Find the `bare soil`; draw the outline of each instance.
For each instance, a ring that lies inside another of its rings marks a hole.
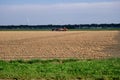
[[[120,31],[65,31],[61,32],[43,31],[1,31],[0,34],[0,59],[6,60],[21,59],[31,59],[40,58],[44,59],[57,58],[71,58],[90,59],[98,58],[115,57],[120,57]]]

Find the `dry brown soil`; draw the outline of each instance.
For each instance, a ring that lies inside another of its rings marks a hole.
[[[41,58],[46,59],[55,58],[78,58],[82,59],[89,58],[97,58],[116,57],[120,57],[120,31],[70,31],[62,32],[42,31],[0,31],[0,59],[10,60],[13,59],[24,59]]]

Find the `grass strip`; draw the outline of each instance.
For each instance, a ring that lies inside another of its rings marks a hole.
[[[43,79],[48,80],[74,80],[74,79],[78,80],[82,79],[89,80],[120,80],[120,58],[112,58],[110,59],[85,59],[87,60],[70,59],[62,60],[58,59],[46,60],[42,60],[38,59],[30,60],[24,61],[26,60],[20,60],[6,61],[0,60],[0,79],[9,79],[28,80],[35,79],[39,80]]]

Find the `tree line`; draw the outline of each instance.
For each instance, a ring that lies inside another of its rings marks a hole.
[[[115,24],[111,23],[113,24],[78,24],[70,25],[72,24],[64,25],[51,25],[53,24],[47,25],[0,25],[0,30],[38,30],[42,29],[45,30],[43,29],[51,30],[57,28],[64,28],[64,27],[68,29],[120,29],[120,22],[119,24]]]

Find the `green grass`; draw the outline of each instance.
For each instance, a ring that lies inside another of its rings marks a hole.
[[[58,59],[48,60],[41,60],[37,59],[25,61],[23,60],[5,61],[1,60],[0,63],[0,79],[7,79],[30,80],[32,79],[37,80],[35,79],[39,80],[43,79],[48,80],[77,80],[81,79],[86,80],[120,80],[120,58],[113,58],[109,59],[93,59],[95,60],[89,59],[85,60],[71,59],[62,60]]]

